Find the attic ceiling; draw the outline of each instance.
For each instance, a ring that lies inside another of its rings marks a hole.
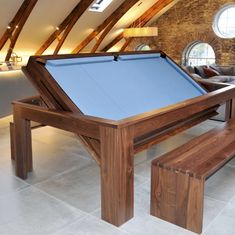
[[[1,7],[0,12],[1,21],[0,22],[0,41],[4,34],[8,34],[9,38],[0,51],[0,61],[6,60],[6,56],[9,52],[13,52],[22,57],[25,62],[29,56],[39,52],[39,50],[53,33],[57,35],[54,39],[53,43],[42,53],[47,54],[56,54],[75,53],[75,49],[90,35],[90,42],[78,52],[94,52],[103,50],[108,45],[119,35],[122,33],[123,29],[135,23],[137,27],[147,25],[154,21],[167,10],[175,4],[178,0],[113,0],[109,6],[102,12],[93,12],[88,10],[91,3],[96,1],[88,0],[56,0],[52,1],[44,0],[0,0]],[[14,36],[14,33],[9,33],[7,28],[12,21],[23,4],[31,5],[31,9],[24,9],[23,16],[26,20],[23,24],[20,20],[16,26],[20,35]],[[76,7],[80,15],[73,16],[74,22],[67,24],[65,28],[67,31],[66,36],[64,31],[58,34],[58,28],[66,19]],[[117,51],[121,49],[125,43],[125,40],[122,36],[118,43],[108,49],[112,51]],[[146,12],[153,13],[149,20],[144,24],[141,23],[141,17],[146,16]],[[96,31],[98,26],[106,26],[106,27],[100,31]],[[107,18],[112,20],[107,24],[104,22]],[[13,42],[14,37],[16,37],[15,46]],[[64,36],[63,42],[59,41]],[[62,45],[58,46],[59,42]]]

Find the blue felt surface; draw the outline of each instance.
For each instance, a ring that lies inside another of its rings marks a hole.
[[[196,97],[206,93],[200,86],[168,59],[161,58],[159,54],[149,54],[149,58],[147,55],[135,56],[130,55],[122,56],[116,62],[112,56],[94,58],[85,58],[67,59],[50,61],[46,65],[47,69],[65,92],[83,113],[88,115],[116,120],[118,120],[180,102],[190,98]]]

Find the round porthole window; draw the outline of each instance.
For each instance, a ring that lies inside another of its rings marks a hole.
[[[137,46],[135,50],[138,51],[147,51],[151,50],[150,46],[146,44],[141,44]]]
[[[218,12],[215,17],[213,25],[213,29],[217,36],[221,37],[222,38],[235,38],[235,4],[228,4],[218,11]]]
[[[202,41],[197,41],[192,43],[185,49],[185,51],[183,57],[184,65],[196,66],[203,65],[207,65],[214,64],[215,62],[215,53],[212,47],[207,43],[201,42]]]

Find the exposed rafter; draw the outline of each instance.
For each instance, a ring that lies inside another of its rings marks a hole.
[[[110,31],[115,25],[122,17],[125,13],[133,7],[139,0],[126,0],[119,8],[119,10],[108,26],[105,29],[100,36],[99,36],[97,41],[94,47],[93,47],[91,52],[93,53],[96,52],[96,51],[104,39]]]
[[[133,39],[134,38],[127,38],[125,42],[122,46],[120,50],[120,52],[124,52],[127,47],[131,42]]]
[[[21,6],[12,20],[8,25],[7,28],[4,33],[0,40],[0,50],[2,49],[8,40],[10,40],[10,45],[8,49],[6,57],[5,56],[5,61],[9,61],[14,48],[18,38],[29,16],[32,11],[38,0],[24,0],[24,1]]]
[[[54,51],[54,54],[57,54],[61,48],[66,39],[73,27],[76,23],[78,20],[91,4],[94,1],[92,0],[81,0],[77,5],[70,13],[65,19],[49,37],[43,44],[35,54],[37,55],[41,55],[56,39],[58,39],[58,43]]]
[[[173,0],[159,0],[143,14],[131,24],[128,27],[128,28],[133,27],[142,27],[148,23],[153,17],[167,6],[173,2],[175,1]],[[101,50],[103,51],[107,51],[115,45],[124,38],[123,33],[121,33],[112,41],[106,46]],[[127,39],[122,48],[121,47],[122,52],[129,44],[132,40],[133,39]]]
[[[113,27],[129,9],[140,0],[126,0],[103,22],[91,33],[71,52],[75,54],[79,53],[82,49],[83,49],[94,39],[102,32],[103,33],[99,36],[97,41],[95,45],[92,50],[92,52],[95,52],[98,48],[102,41],[109,32]]]

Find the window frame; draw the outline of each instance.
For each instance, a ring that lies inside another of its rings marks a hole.
[[[185,48],[183,55],[183,65],[186,66],[198,66],[200,65],[193,64],[189,64],[190,59],[196,59],[194,60],[204,59],[206,62],[206,63],[202,65],[210,65],[215,64],[216,60],[216,56],[215,52],[213,48],[209,43],[201,41],[195,41],[191,43]],[[214,58],[210,57],[204,57],[206,58],[200,57],[202,58],[198,57],[192,58],[194,57],[189,57],[191,53],[195,46],[196,46],[200,44],[206,44],[211,47],[214,53]],[[211,60],[214,59],[214,62],[209,64],[208,62],[207,64],[207,61]]]
[[[218,10],[214,17],[213,23],[212,27],[214,32],[218,37],[226,39],[231,39],[235,38],[235,34],[231,36],[227,34],[223,33],[219,27],[219,21],[222,14],[230,8],[235,8],[235,3],[230,3],[223,6],[223,7]]]
[[[137,47],[136,45],[135,51],[148,51],[152,50],[150,46],[149,45],[145,43],[143,43],[139,44]],[[150,49],[146,50],[143,50],[144,47],[148,47]]]

